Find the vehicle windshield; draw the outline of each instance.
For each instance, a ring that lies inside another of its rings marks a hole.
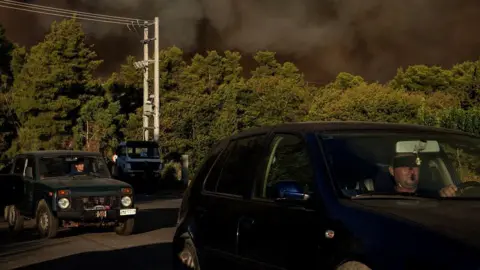
[[[421,197],[476,199],[480,198],[480,139],[472,136],[440,133],[396,133],[365,132],[356,134],[338,134],[320,135],[330,172],[336,185],[344,195],[353,198],[385,198],[389,196],[406,195]]]
[[[156,159],[160,158],[159,150],[158,147],[148,146],[127,146],[127,154],[129,158],[136,159],[143,159],[147,158],[152,159]]]
[[[103,158],[98,156],[80,156],[71,155],[67,156],[42,157],[39,162],[40,168],[40,179],[46,179],[54,177],[88,176],[105,178],[109,178],[110,176]]]

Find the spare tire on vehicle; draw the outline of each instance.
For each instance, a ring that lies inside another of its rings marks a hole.
[[[0,205],[4,206],[7,205],[14,205],[22,202],[24,194],[24,181],[22,176],[10,174],[0,175],[0,189],[3,195],[0,198]]]

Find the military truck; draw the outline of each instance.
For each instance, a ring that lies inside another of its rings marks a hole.
[[[112,170],[112,174],[115,178],[129,183],[136,188],[151,191],[155,190],[160,180],[163,166],[161,159],[160,150],[158,143],[151,141],[126,141],[120,143],[116,149],[114,154],[115,156]]]
[[[10,231],[17,233],[23,229],[24,219],[35,219],[39,234],[46,238],[55,237],[60,227],[75,227],[92,225],[99,226],[112,226],[118,235],[130,235],[134,227],[134,220],[137,210],[134,201],[134,191],[131,185],[124,182],[112,179],[104,159],[100,153],[91,152],[58,150],[59,151],[44,151],[30,152],[17,155],[9,173],[21,177],[24,183],[23,197],[21,201],[13,205],[8,206],[6,215]]]

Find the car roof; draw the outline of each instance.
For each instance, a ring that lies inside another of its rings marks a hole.
[[[269,132],[275,130],[285,132],[324,132],[347,131],[380,131],[403,132],[431,132],[455,135],[464,135],[480,137],[474,134],[451,129],[442,128],[411,124],[403,124],[379,122],[357,121],[319,121],[317,122],[299,122],[289,123],[253,128],[240,132],[230,137],[231,139]]]
[[[21,153],[18,155],[26,155],[43,157],[44,156],[51,156],[66,155],[87,156],[100,156],[102,155],[98,152],[80,151],[70,150],[43,150],[39,151],[33,151]]]

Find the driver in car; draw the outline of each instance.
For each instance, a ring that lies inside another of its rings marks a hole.
[[[84,160],[80,158],[75,162],[74,169],[75,170],[70,173],[72,175],[76,175],[84,173]]]
[[[397,154],[393,159],[392,165],[388,168],[391,175],[394,179],[394,184],[391,191],[406,193],[414,193],[417,191],[419,180],[419,173],[420,169],[418,160],[416,154]],[[441,197],[452,197],[456,196],[457,187],[454,185],[450,185],[443,188],[438,192]]]

